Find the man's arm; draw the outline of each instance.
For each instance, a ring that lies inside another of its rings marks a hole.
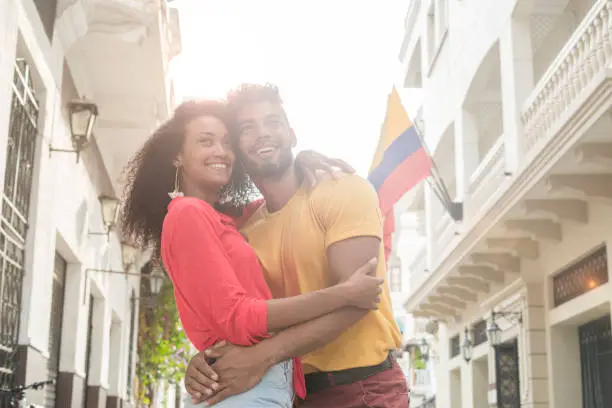
[[[273,365],[290,358],[303,355],[322,347],[333,341],[367,314],[367,310],[347,307],[333,312],[309,322],[286,329],[275,336],[260,343],[253,347],[264,356],[270,356],[269,364]],[[355,237],[332,244],[328,249],[327,253],[330,270],[330,281],[342,282],[349,278],[354,270],[369,259],[378,256],[380,248],[380,240],[375,237]]]
[[[279,362],[306,354],[331,342],[365,316],[369,311],[348,307],[282,331],[273,337],[247,348],[239,348],[231,346],[221,347],[215,350],[207,350],[193,358],[189,365],[185,382],[187,390],[194,398],[194,402],[205,400],[209,405],[213,405],[231,396],[247,391],[258,383],[268,369]],[[380,239],[375,237],[355,237],[332,244],[327,251],[331,277],[335,280],[343,281],[350,277],[355,268],[373,257],[377,257],[380,249]],[[206,362],[206,357],[218,359],[212,367],[220,379],[217,383],[210,373],[210,368]]]

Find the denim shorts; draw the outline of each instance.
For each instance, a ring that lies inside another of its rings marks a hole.
[[[293,364],[292,360],[287,360],[276,365],[270,368],[259,383],[251,389],[241,394],[230,397],[210,407],[219,408],[292,408],[294,400],[293,375]],[[202,408],[206,407],[203,403],[193,404],[189,395],[184,401],[184,408]]]

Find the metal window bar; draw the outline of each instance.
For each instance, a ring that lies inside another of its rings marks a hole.
[[[21,303],[21,294],[24,270],[24,258],[32,182],[32,170],[37,138],[38,104],[32,83],[31,70],[25,59],[18,59],[15,63],[12,88],[12,98],[8,132],[7,150],[0,222],[0,388],[5,389],[14,386]],[[0,399],[0,406],[8,406],[7,395],[2,395]]]

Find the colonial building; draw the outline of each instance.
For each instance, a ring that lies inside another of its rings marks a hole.
[[[134,355],[141,282],[155,284],[157,280],[138,276],[145,257],[121,242],[114,229],[121,171],[128,158],[172,108],[172,84],[167,74],[169,61],[181,50],[177,14],[162,0],[6,0],[0,2],[0,181],[3,187],[0,233],[0,389],[54,379],[54,384],[25,393],[29,403],[42,407],[131,407],[136,356]],[[8,395],[0,395],[0,407],[8,406]]]
[[[612,249],[612,221],[611,213],[612,185],[612,0],[422,0],[410,1],[400,58],[403,64],[403,99],[422,98],[411,116],[419,126],[451,198],[463,211],[458,220],[453,219],[436,195],[440,192],[425,182],[410,193],[399,210],[418,215],[422,246],[404,257],[400,246],[395,250],[408,272],[404,307],[415,319],[414,327],[435,326],[429,333],[415,333],[427,340],[429,362],[435,365],[436,406],[446,408],[522,407],[595,408],[612,406],[612,362],[611,311],[612,293],[607,252]]]

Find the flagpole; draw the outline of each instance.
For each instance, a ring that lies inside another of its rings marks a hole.
[[[451,197],[442,178],[440,176],[440,172],[435,161],[433,156],[430,152],[426,143],[423,138],[423,134],[415,119],[412,123],[417,132],[417,135],[423,148],[430,159],[432,163],[432,177],[434,180],[435,185],[430,185],[438,198],[442,204],[454,221],[458,222],[463,220],[463,203],[454,201]],[[434,187],[441,188],[441,191],[437,191]]]

